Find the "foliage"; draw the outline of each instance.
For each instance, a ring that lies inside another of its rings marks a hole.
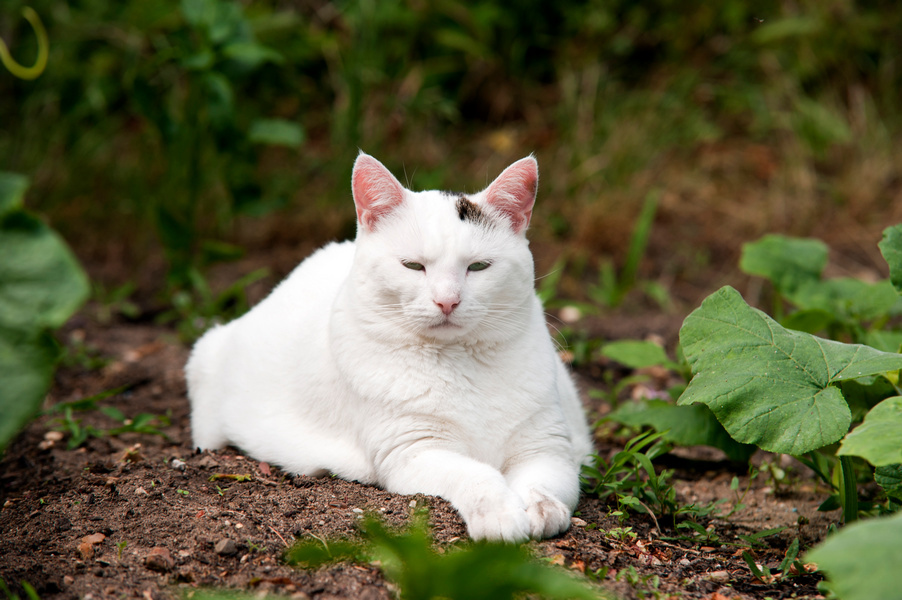
[[[703,516],[713,511],[714,507],[699,507],[695,505],[678,505],[675,492],[669,480],[673,473],[667,470],[657,473],[651,461],[669,450],[669,446],[662,441],[665,433],[644,432],[626,442],[624,449],[616,453],[609,462],[599,455],[594,455],[592,464],[584,466],[581,475],[583,491],[603,499],[612,495],[617,503],[617,510],[623,514],[627,509],[650,514],[657,523],[656,514],[672,525],[678,515],[687,515],[692,517]]]
[[[769,235],[756,242],[744,245],[740,265],[743,272],[768,278],[776,291],[774,313],[784,327],[811,333],[825,332],[833,339],[850,338],[853,342],[867,343],[895,353],[902,343],[902,331],[880,331],[893,315],[902,314],[902,303],[890,280],[870,283],[851,278],[822,279],[822,272],[827,263],[828,247],[820,240],[791,238],[778,235]],[[880,248],[891,252],[892,245],[888,242],[896,228],[888,228]],[[785,315],[784,302],[790,303],[798,309]]]
[[[845,380],[856,380],[902,369],[902,356],[878,351],[866,346],[845,344],[785,329],[762,312],[748,306],[733,288],[726,287],[707,298],[700,307],[686,318],[680,333],[681,344],[695,375],[679,401],[682,406],[700,402],[709,406],[733,438],[745,443],[755,444],[768,451],[800,455],[839,441],[848,431],[851,423],[851,411],[837,384]]]
[[[806,560],[817,564],[828,576],[828,590],[843,600],[858,600],[899,597],[898,558],[902,545],[902,512],[891,516],[878,518],[849,525],[806,554]]]
[[[309,539],[300,541],[286,553],[286,561],[307,568],[316,568],[327,563],[345,560],[379,565],[386,577],[400,588],[400,597],[406,600],[428,600],[435,598],[478,600],[512,599],[524,593],[546,598],[596,599],[603,597],[602,593],[561,570],[536,561],[522,545],[481,542],[450,548],[441,553],[435,552],[427,529],[425,515],[421,513],[405,532],[392,532],[374,518],[367,518],[361,526],[362,542]]]
[[[40,220],[23,209],[23,200],[28,181],[22,176],[0,172],[0,380],[3,384],[0,394],[0,451],[37,411],[50,385],[60,350],[51,332],[62,325],[86,299],[88,292],[87,279],[77,261],[60,237]]]
[[[121,387],[77,400],[58,403],[46,411],[49,415],[63,414],[52,421],[56,423],[55,430],[70,434],[66,447],[70,450],[78,448],[91,437],[117,436],[126,433],[133,433],[157,435],[167,438],[160,428],[170,425],[169,417],[165,416],[140,413],[132,418],[126,417],[122,411],[112,406],[98,406],[99,401],[128,391],[128,387]],[[82,420],[74,416],[76,412],[84,412],[97,410],[109,418],[117,422],[117,426],[103,429],[83,424]]]
[[[667,400],[647,398],[618,405],[613,402],[615,409],[604,417],[608,420],[632,427],[649,426],[662,433],[665,441],[682,446],[707,445],[723,450],[732,461],[747,462],[756,447],[735,441],[726,431],[710,410],[704,406],[677,406]],[[657,366],[682,374],[682,366],[668,358],[663,348],[650,341],[622,340],[603,345],[601,355],[633,369],[640,369]],[[636,383],[641,376],[635,375],[624,380],[627,384]],[[676,388],[670,392],[675,397],[682,393],[682,388]]]
[[[748,306],[734,289],[726,287],[710,296],[685,320],[679,336],[694,377],[679,400],[679,405],[706,404],[734,439],[772,451],[796,455],[837,491],[823,506],[841,506],[846,523],[858,518],[859,508],[855,456],[865,457],[874,467],[891,468],[902,459],[898,452],[899,425],[902,421],[897,389],[902,356],[895,352],[884,352],[862,344],[847,344],[784,328],[765,314]],[[797,299],[801,290],[823,285],[820,276],[827,249],[817,242],[770,237],[746,248],[743,261],[747,269],[770,277],[778,292]],[[892,281],[898,281],[899,225],[886,229],[880,248],[890,263]],[[842,439],[838,461],[831,471],[829,459],[821,452]],[[853,323],[859,332],[864,330],[850,320],[857,312],[834,306],[845,324]],[[815,268],[808,268],[794,259],[806,255]],[[898,298],[881,304],[884,311],[897,304]],[[894,510],[895,504],[890,496],[882,510]],[[864,423],[854,431],[848,431],[855,421],[864,418]],[[821,309],[833,320],[835,313],[825,304]],[[882,316],[877,312],[871,312],[870,318]]]

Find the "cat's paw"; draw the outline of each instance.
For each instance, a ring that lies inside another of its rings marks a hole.
[[[555,536],[569,529],[571,512],[568,506],[556,498],[538,489],[532,488],[523,496],[526,503],[526,511],[529,521],[530,536],[535,539],[542,539]]]
[[[474,540],[480,540],[501,541],[513,543],[525,541],[530,538],[530,519],[519,498],[512,494],[505,498],[482,498],[466,511],[460,511],[467,525],[469,536]]]

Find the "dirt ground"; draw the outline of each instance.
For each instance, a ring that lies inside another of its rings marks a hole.
[[[167,327],[121,321],[100,325],[89,307],[69,323],[60,336],[90,350],[81,355],[104,357],[105,364],[66,365],[60,371],[47,405],[78,399],[126,385],[128,390],[99,402],[99,406],[114,406],[130,418],[142,413],[169,416],[164,436],[132,433],[91,438],[81,447],[70,451],[52,416],[40,417],[11,444],[0,464],[0,576],[20,595],[23,580],[34,586],[41,598],[178,598],[207,586],[322,600],[337,598],[371,599],[396,597],[397,592],[375,566],[342,563],[310,572],[285,565],[282,552],[295,541],[313,536],[323,539],[355,535],[362,513],[378,513],[391,525],[404,526],[417,506],[428,508],[437,548],[465,542],[467,531],[455,511],[444,500],[423,496],[398,496],[373,487],[331,478],[295,477],[232,450],[199,453],[192,450],[183,369],[188,350]],[[553,539],[529,544],[535,554],[572,571],[590,574],[607,567],[600,585],[623,598],[696,598],[709,600],[817,597],[818,575],[805,575],[768,586],[755,579],[741,556],[743,545],[738,537],[785,526],[753,551],[759,563],[775,569],[796,536],[804,549],[821,539],[838,514],[815,511],[826,496],[802,470],[788,466],[791,484],[775,489],[764,475],[753,480],[742,509],[727,519],[701,520],[720,542],[678,539],[684,530],[658,530],[649,515],[633,515],[619,524],[608,501],[583,496],[570,531]],[[661,458],[661,464],[675,470],[675,488],[679,502],[736,501],[729,482],[737,475],[744,490],[749,478],[713,451],[680,450]],[[577,373],[583,391],[604,387],[600,366]],[[84,423],[107,428],[116,423],[94,409],[74,415]],[[621,440],[598,439],[602,456],[618,451]],[[631,527],[637,537],[611,535],[615,527]],[[673,336],[678,320],[665,326],[664,336]],[[596,413],[601,407],[586,397],[587,406]]]

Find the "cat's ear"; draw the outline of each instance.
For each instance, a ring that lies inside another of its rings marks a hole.
[[[504,170],[490,185],[486,191],[486,202],[509,220],[515,233],[522,233],[529,224],[536,195],[538,180],[538,168],[537,161],[530,155],[514,163]]]
[[[352,191],[357,213],[358,223],[369,231],[374,231],[379,221],[403,202],[404,188],[396,178],[390,173],[386,167],[373,157],[361,152],[354,164],[352,175]]]

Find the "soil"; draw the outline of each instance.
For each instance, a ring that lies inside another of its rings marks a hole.
[[[293,476],[231,449],[202,453],[192,450],[183,369],[188,350],[166,326],[120,321],[101,324],[90,305],[60,332],[76,359],[60,369],[46,406],[79,399],[124,386],[126,390],[98,402],[98,406],[113,406],[132,419],[142,413],[168,417],[170,424],[160,427],[164,435],[129,433],[91,437],[78,449],[67,449],[67,437],[58,432],[60,414],[39,417],[10,445],[0,465],[0,577],[21,595],[21,582],[28,582],[42,598],[178,598],[200,588],[215,587],[322,600],[337,598],[396,598],[397,590],[374,565],[341,563],[311,571],[289,567],[282,554],[294,541],[312,537],[323,539],[357,536],[362,513],[376,513],[393,526],[404,527],[417,507],[427,507],[437,548],[466,542],[466,529],[456,512],[442,499],[424,496],[402,496],[342,479]],[[580,573],[595,574],[601,586],[623,598],[660,597],[723,599],[817,597],[818,575],[802,575],[767,585],[754,577],[741,555],[749,547],[738,537],[783,527],[750,552],[765,569],[776,569],[795,537],[804,549],[821,539],[839,514],[816,512],[826,495],[798,465],[778,462],[793,483],[776,488],[763,474],[749,481],[748,474],[711,449],[678,449],[660,459],[661,466],[673,469],[675,493],[680,504],[726,501],[719,510],[725,513],[738,498],[730,483],[737,476],[740,492],[749,487],[741,508],[728,518],[699,518],[710,533],[707,540],[695,539],[645,514],[630,514],[620,523],[609,501],[583,495],[570,530],[554,539],[528,543],[536,556]],[[597,365],[576,373],[583,390],[607,388],[614,366]],[[73,414],[85,425],[108,429],[116,423],[96,409]],[[620,450],[623,440],[608,432],[597,441],[602,457]],[[596,414],[608,408],[585,395],[586,406]],[[673,337],[678,321],[662,325],[664,337]],[[779,460],[772,456],[757,456],[756,462]],[[617,528],[631,528],[631,534],[617,535]]]

